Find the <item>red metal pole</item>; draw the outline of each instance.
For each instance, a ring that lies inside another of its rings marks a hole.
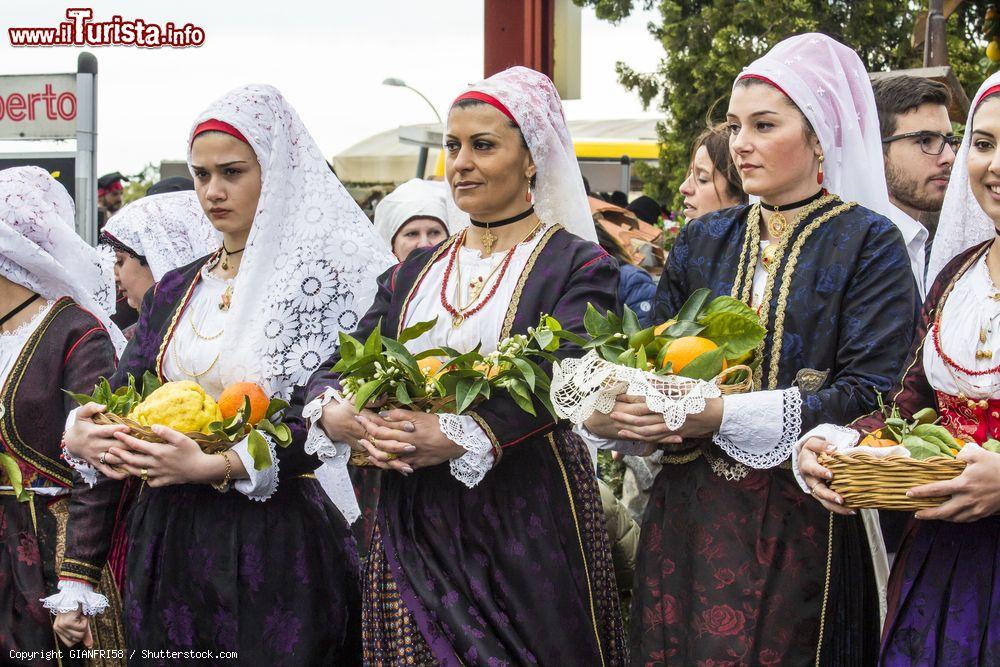
[[[551,76],[553,67],[552,55],[554,0],[484,0],[484,76],[488,76],[514,65],[521,65],[532,68]]]

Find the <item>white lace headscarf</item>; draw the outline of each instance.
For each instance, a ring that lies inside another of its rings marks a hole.
[[[955,257],[973,246],[995,237],[996,231],[994,223],[981,208],[971,189],[967,162],[975,112],[985,96],[993,93],[992,89],[1000,85],[1000,71],[992,75],[982,83],[970,108],[962,144],[956,156],[933,242],[926,281],[928,289],[944,266]]]
[[[117,352],[124,350],[126,342],[120,330],[110,319],[115,307],[115,287],[113,258],[86,243],[76,232],[74,203],[65,188],[40,167],[16,167],[0,171],[0,275],[48,299],[71,297],[77,304],[97,317],[108,331]]]
[[[560,97],[552,81],[542,73],[518,65],[496,74],[472,86],[467,92],[473,91],[485,94],[500,102],[512,115],[524,138],[537,170],[535,185],[533,190],[535,213],[545,226],[560,224],[573,234],[597,243],[597,236],[574,147],[566,123]],[[469,224],[467,215],[462,219],[456,219],[451,232],[459,231]],[[449,191],[449,199],[454,203]]]
[[[440,221],[444,226],[447,234],[449,216],[447,204],[447,190],[443,183],[415,178],[400,185],[377,204],[375,210],[375,229],[390,245],[399,231],[409,220],[417,217],[429,217]]]
[[[734,83],[734,89],[741,79],[748,77],[762,79],[773,84],[791,99],[811,124],[819,139],[825,159],[823,163],[824,187],[845,201],[853,201],[891,219],[903,232],[912,223],[901,210],[890,203],[884,172],[884,162],[876,104],[868,73],[854,50],[823,34],[807,33],[785,39],[743,70]]]
[[[248,85],[233,90],[209,106],[193,123],[189,144],[198,125],[211,118],[234,126],[248,141],[261,167],[261,192],[252,227],[233,288],[232,305],[227,319],[240,326],[227,326],[222,338],[223,356],[218,360],[224,383],[243,381],[256,381],[275,395],[287,397],[295,384],[302,384],[337,348],[339,331],[352,332],[375,298],[377,277],[396,261],[386,243],[376,233],[373,226],[331,170],[298,115],[274,86]]]
[[[183,266],[218,249],[221,242],[221,237],[206,216],[194,191],[182,191],[149,196],[134,201],[126,205],[107,222],[102,231],[102,242],[107,242],[111,247],[122,246],[133,254],[145,258],[154,280],[158,282],[166,272]]]

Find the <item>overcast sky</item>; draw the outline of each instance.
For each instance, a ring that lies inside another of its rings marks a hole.
[[[275,84],[294,105],[327,157],[373,134],[400,125],[434,121],[432,111],[412,91],[380,85],[384,77],[398,77],[425,93],[442,113],[465,84],[483,78],[483,9],[481,0],[361,0],[249,2],[140,1],[116,2],[96,1],[76,4],[93,8],[95,20],[109,20],[115,13],[156,23],[194,24],[204,29],[207,38],[203,47],[186,49],[117,47],[90,48],[99,61],[98,174],[114,170],[132,174],[150,162],[184,158],[184,143],[191,121],[209,102],[237,85],[251,82]],[[664,52],[645,29],[656,13],[639,13],[616,27],[597,20],[592,11],[584,8],[582,34],[582,99],[565,102],[569,119],[656,117],[655,111],[643,112],[635,95],[622,89],[615,78],[614,63],[621,59],[641,70],[653,70]],[[0,74],[75,72],[78,48],[11,48],[7,35],[7,27],[56,25],[65,18],[66,3],[4,1],[0,39]],[[0,142],[0,151],[54,148],[51,144],[25,146],[26,142]]]

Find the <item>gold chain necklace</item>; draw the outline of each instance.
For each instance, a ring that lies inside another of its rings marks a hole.
[[[459,312],[464,312],[473,305],[485,289],[489,282],[499,270],[504,263],[503,259],[497,263],[485,278],[480,278],[474,283],[470,283],[470,298],[467,304],[461,304],[461,293],[462,283],[460,263],[460,248],[459,252],[456,256],[455,261],[456,282],[455,289],[455,306]],[[530,240],[537,232],[542,224],[540,220],[531,231],[518,243],[511,249],[512,251],[518,246]]]
[[[189,320],[190,325],[193,332],[196,336],[198,338],[205,341],[210,341],[218,339],[224,332],[224,328],[217,333],[213,335],[205,335],[200,332],[195,326],[193,315]]]
[[[177,340],[175,337],[171,346],[171,352],[175,364],[182,374],[190,377],[193,379],[199,378],[209,373],[218,361],[221,355],[221,349],[217,354],[209,366],[204,370],[200,372],[195,372],[185,369],[180,362],[180,361],[177,351]]]

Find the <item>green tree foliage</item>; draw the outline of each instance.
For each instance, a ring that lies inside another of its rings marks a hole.
[[[123,205],[140,198],[144,197],[147,189],[154,183],[159,180],[159,167],[149,162],[137,175],[130,175],[130,181],[124,184],[122,201]]]
[[[598,17],[616,24],[637,8],[658,8],[662,20],[648,24],[651,35],[664,46],[665,55],[655,72],[637,72],[624,61],[617,62],[618,77],[623,86],[637,94],[645,108],[653,105],[665,114],[658,128],[663,147],[658,167],[637,164],[637,174],[644,180],[646,193],[660,201],[681,203],[676,190],[688,169],[691,143],[708,122],[723,120],[731,85],[741,69],[786,37],[805,32],[822,32],[855,48],[869,71],[919,67],[922,63],[922,50],[911,47],[911,35],[919,13],[926,8],[926,2],[909,0],[576,0],[577,5],[593,7]],[[970,97],[987,75],[997,68],[984,56],[985,41],[981,38],[983,17],[993,2],[986,0],[967,0],[947,21],[949,57],[953,68]]]

